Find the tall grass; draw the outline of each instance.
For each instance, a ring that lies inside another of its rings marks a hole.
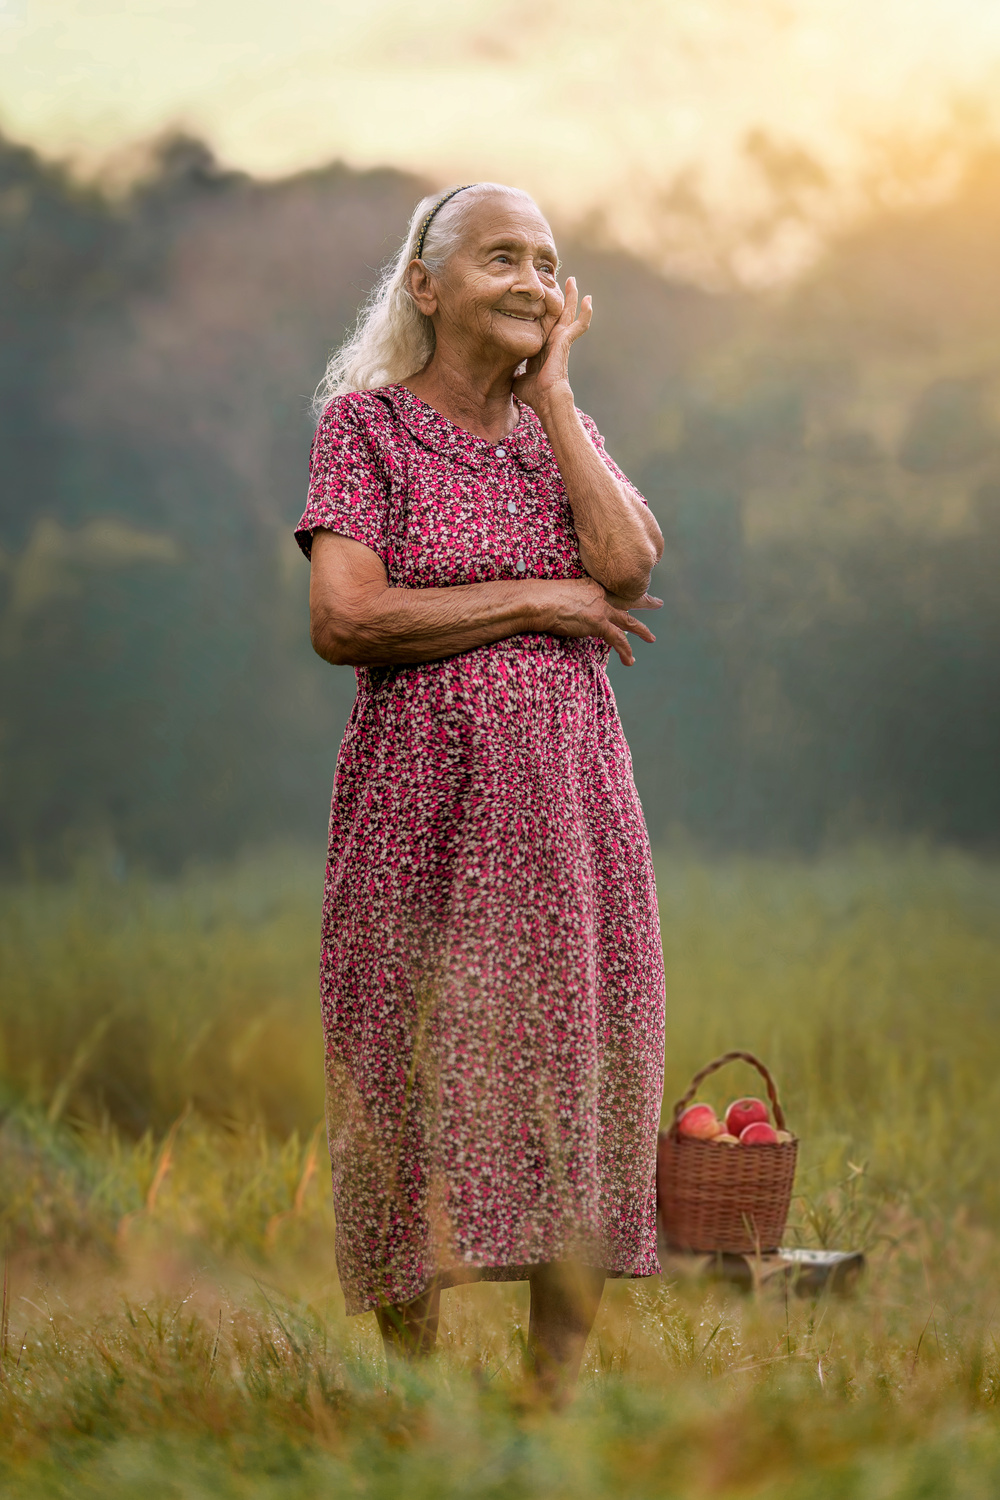
[[[387,1379],[372,1319],[345,1320],[335,1274],[321,1107],[321,1049],[315,993],[320,870],[289,850],[163,884],[83,872],[72,886],[21,885],[0,893],[0,1221],[10,1255],[0,1334],[0,1495],[305,1497],[310,1495],[744,1497],[993,1497],[1000,1489],[1000,1325],[1000,867],[944,853],[868,850],[809,864],[663,857],[658,866],[667,986],[667,1107],[707,1059],[735,1045],[757,1052],[773,1069],[804,1151],[790,1237],[869,1250],[869,1272],[853,1300],[804,1301],[773,1290],[749,1297],[671,1278],[614,1286],[605,1299],[576,1408],[558,1420],[532,1410],[522,1384],[525,1289],[484,1285],[447,1293],[441,1351],[423,1371]],[[758,1085],[741,1065],[705,1085],[717,1104]]]
[[[205,1119],[242,1125],[258,1120],[277,1135],[311,1127],[322,1107],[319,1019],[315,998],[322,868],[302,854],[280,849],[221,872],[196,867],[179,881],[164,883],[138,876],[123,882],[102,866],[84,867],[70,885],[27,883],[0,891],[0,1085],[8,1100],[43,1111],[51,1119],[109,1120],[129,1134],[165,1130],[189,1104]]]

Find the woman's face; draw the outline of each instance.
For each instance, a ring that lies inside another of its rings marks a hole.
[[[475,203],[466,220],[462,245],[450,258],[439,276],[429,277],[428,286],[436,305],[430,314],[434,319],[438,340],[456,344],[468,357],[501,355],[515,364],[538,353],[563,309],[564,299],[556,278],[558,259],[549,225],[534,205],[518,197],[496,194]]]

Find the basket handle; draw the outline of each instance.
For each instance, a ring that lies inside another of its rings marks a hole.
[[[773,1110],[777,1128],[781,1130],[785,1130],[785,1119],[772,1075],[763,1063],[754,1055],[747,1051],[729,1051],[709,1063],[696,1074],[684,1096],[674,1106],[671,1129],[675,1128],[682,1112],[694,1099],[698,1089],[703,1080],[730,1062],[741,1060],[756,1068],[764,1080]]]

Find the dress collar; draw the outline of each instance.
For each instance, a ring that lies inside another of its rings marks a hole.
[[[399,383],[377,389],[371,394],[390,401],[399,419],[415,439],[424,446],[479,470],[496,455],[496,448],[504,448],[524,469],[535,469],[542,463],[546,440],[542,424],[532,408],[515,398],[520,415],[518,425],[508,437],[493,444],[459,427]]]

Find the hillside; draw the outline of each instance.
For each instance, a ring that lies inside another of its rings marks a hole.
[[[348,326],[424,184],[389,170],[358,174],[341,165],[269,184],[221,170],[201,143],[181,138],[162,143],[146,176],[124,197],[103,196],[11,142],[0,144],[0,565],[0,831],[7,859],[56,867],[96,843],[118,858],[166,866],[276,839],[321,838],[338,733],[353,694],[353,675],[312,658],[305,625],[306,568],[289,537],[304,491],[311,394],[327,352]],[[564,267],[596,295],[596,326],[575,354],[577,399],[601,424],[611,449],[647,493],[669,536],[657,644],[614,678],[654,839],[680,831],[709,847],[809,847],[869,830],[985,845],[1000,829],[997,564],[1000,547],[1000,310],[993,290],[1000,249],[1000,157],[975,161],[953,199],[930,209],[886,211],[846,236],[803,281],[779,293],[723,297],[664,280],[635,259],[563,242]]]

